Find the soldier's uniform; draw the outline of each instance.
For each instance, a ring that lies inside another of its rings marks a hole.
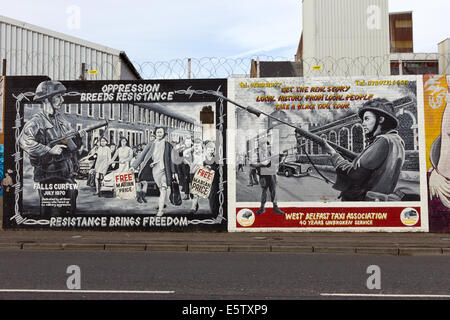
[[[391,103],[373,100],[366,103],[358,112],[360,118],[363,119],[365,111],[370,111],[378,115],[391,120],[393,128],[372,138],[368,147],[351,162],[345,159],[337,153],[332,156],[331,160],[336,170],[337,176],[336,189],[342,191],[340,196],[342,201],[374,201],[373,196],[380,195],[385,195],[386,197],[394,192],[405,160],[405,146],[404,142],[395,129],[398,125],[398,121]]]
[[[42,109],[30,119],[26,123],[19,137],[19,142],[20,146],[29,156],[31,165],[34,167],[34,181],[42,185],[55,184],[75,184],[74,175],[78,167],[78,161],[76,151],[82,146],[82,140],[80,136],[70,139],[72,150],[66,147],[60,155],[51,155],[49,143],[54,140],[62,138],[72,131],[70,123],[55,111],[54,115],[47,115]],[[38,86],[34,100],[40,102],[59,94],[66,92],[66,88],[60,83],[56,81],[45,81]],[[42,190],[39,190],[40,198],[41,215],[53,215],[61,212],[61,209],[56,206],[43,205],[42,200],[43,194]],[[75,213],[76,205],[77,190],[67,190],[65,197],[70,198],[70,208],[64,208],[62,213]]]
[[[395,130],[391,130],[385,134],[379,135],[375,138],[374,142],[366,149],[352,162],[346,161],[342,156],[337,153],[330,158],[340,178],[343,175],[348,182],[348,187],[342,190],[341,197],[342,201],[362,201],[367,200],[367,192],[378,193],[388,195],[393,193],[397,184],[401,171],[404,162],[405,154],[404,142]]]
[[[58,156],[48,154],[51,149],[48,145],[50,141],[62,138],[72,131],[69,123],[59,115],[52,117],[48,117],[41,111],[36,114],[26,123],[19,138],[19,143],[22,149],[29,155],[30,161],[34,169],[34,182],[41,182],[50,178],[56,178],[73,179],[73,174],[77,169],[76,155],[72,154],[69,150],[64,150],[62,154]],[[73,141],[77,147],[81,147],[81,138],[74,138]]]

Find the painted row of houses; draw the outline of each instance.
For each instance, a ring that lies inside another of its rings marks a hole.
[[[62,111],[66,119],[73,125],[73,129],[79,130],[91,127],[105,121],[109,122],[107,126],[90,132],[85,138],[84,144],[87,149],[91,149],[98,138],[104,136],[108,139],[109,144],[118,144],[121,137],[126,137],[131,147],[137,146],[141,144],[147,144],[156,127],[161,126],[167,128],[168,136],[168,140],[172,142],[178,142],[187,136],[196,137],[201,137],[202,133],[202,127],[198,121],[168,109],[167,106],[162,106],[158,104],[63,104]],[[26,105],[26,110],[30,112],[30,116],[39,110],[40,105]]]

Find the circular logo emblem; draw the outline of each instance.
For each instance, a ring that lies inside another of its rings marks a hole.
[[[413,226],[417,224],[419,220],[419,215],[418,211],[413,208],[405,208],[402,212],[400,216],[400,218],[403,224],[407,226]]]
[[[255,220],[255,216],[253,212],[249,209],[243,209],[239,211],[237,215],[237,221],[241,226],[246,227],[252,226]]]

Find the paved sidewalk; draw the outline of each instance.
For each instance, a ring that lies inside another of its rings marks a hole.
[[[450,233],[353,233],[322,232],[308,233],[302,232],[258,233],[250,232],[246,233],[208,232],[138,232],[110,231],[18,231],[4,230],[0,228],[0,250],[65,250],[152,251],[205,252],[238,252],[283,253],[349,253],[372,254],[409,255],[450,255]],[[2,214],[0,214],[0,227],[2,224]],[[0,207],[2,207],[2,197],[0,197]]]
[[[112,232],[94,231],[11,231],[0,231],[0,250],[97,250],[154,251],[205,252],[241,252],[280,253],[350,253],[373,254],[408,255],[450,255],[450,234],[410,233],[342,233],[327,232],[309,233],[259,233],[193,232],[178,233],[168,232],[132,232],[116,231]]]

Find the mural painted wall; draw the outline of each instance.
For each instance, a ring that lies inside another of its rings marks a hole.
[[[421,77],[404,76],[384,78],[314,78],[310,79],[294,78],[236,79],[229,80],[229,99],[235,103],[230,108],[229,127],[238,130],[234,139],[229,139],[229,159],[235,152],[236,156],[229,170],[229,231],[272,231],[276,230],[309,231],[327,230],[334,231],[428,231],[427,194],[426,190],[425,157],[422,98],[421,93]]]
[[[211,90],[226,95],[226,81],[221,80],[112,82],[100,81],[89,82],[77,81],[61,82],[42,77],[7,77],[5,89],[6,103],[5,165],[13,186],[4,194],[4,228],[84,229],[171,230],[226,230],[226,167],[222,160],[225,149],[225,102],[202,93]]]
[[[3,227],[15,229],[163,230],[172,231],[197,230],[240,231],[331,231],[450,232],[450,166],[447,162],[449,110],[448,106],[449,78],[437,75],[378,78],[297,78],[182,80],[98,82],[76,81],[61,82],[42,77],[9,77],[3,79],[4,129],[5,177],[1,179],[4,196]]]
[[[425,120],[426,136],[427,172],[429,199],[430,232],[450,232],[450,164],[448,154],[450,147],[450,113],[449,100],[450,100],[448,83],[450,78],[442,75],[427,75],[423,77],[424,95]]]

